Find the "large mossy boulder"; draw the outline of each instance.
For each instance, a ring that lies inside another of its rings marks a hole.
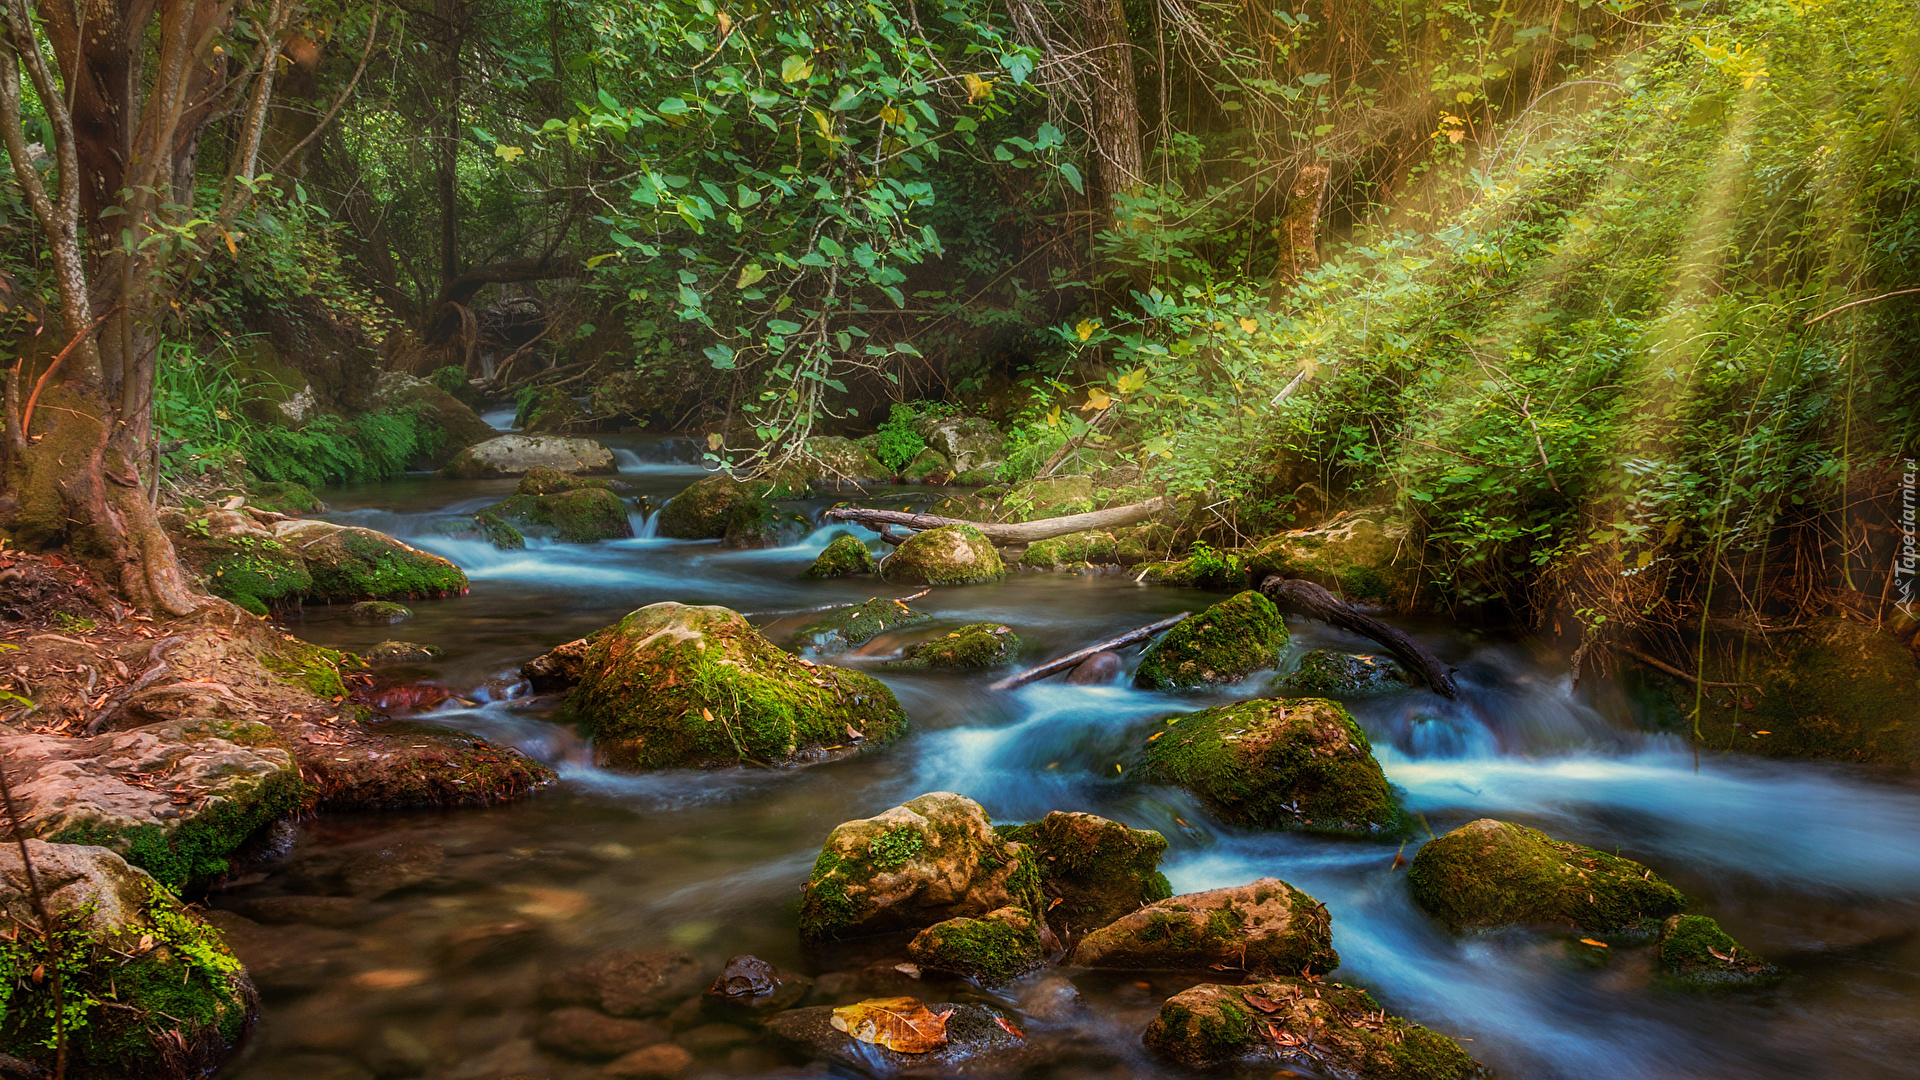
[[[1755,683],[1760,691],[1709,690],[1698,712],[1702,740],[1708,747],[1774,756],[1826,758],[1912,770],[1920,768],[1920,665],[1902,641],[1875,627],[1851,620],[1830,617],[1816,620],[1802,633],[1774,635],[1769,643],[1756,639],[1709,651],[1704,677],[1711,681]],[[1691,713],[1697,701],[1693,684],[1663,679],[1677,718]]]
[[[1007,666],[1016,659],[1021,645],[1021,639],[1003,624],[981,623],[964,626],[948,634],[909,646],[905,649],[903,658],[884,664],[886,670],[976,670]]]
[[[9,764],[13,796],[28,833],[56,843],[105,846],[174,889],[227,871],[229,855],[270,823],[300,808],[304,784],[287,742],[267,724],[245,719],[186,718],[85,738],[32,734],[0,736],[0,754]]]
[[[1021,522],[1089,512],[1095,507],[1092,478],[1084,476],[1061,476],[1029,480],[1013,486],[1000,500],[1004,520]]]
[[[892,479],[893,472],[864,446],[850,439],[832,436],[816,436],[806,440],[805,449],[813,467],[815,482],[829,488],[843,486],[885,482]]]
[[[963,585],[998,581],[1006,575],[1006,568],[993,544],[976,529],[968,525],[955,525],[923,531],[907,539],[882,562],[880,572],[884,580],[895,583],[939,585]]]
[[[1669,983],[1699,989],[1763,986],[1779,981],[1785,974],[1749,950],[1743,949],[1710,917],[1699,915],[1672,915],[1662,923],[1657,939],[1657,955],[1660,974]]]
[[[923,967],[952,973],[991,984],[1004,983],[1041,965],[1044,955],[1041,919],[1026,908],[1010,905],[977,917],[960,917],[940,922],[919,932],[907,946],[908,959]]]
[[[522,489],[512,497],[482,510],[475,516],[505,523],[520,537],[532,536],[572,543],[585,543],[631,537],[633,533],[627,504],[614,492],[604,487],[585,485],[533,494],[523,480]],[[495,546],[517,546],[509,543]]]
[[[1004,463],[1006,438],[990,421],[972,416],[922,420],[915,426],[930,448],[939,453],[949,462],[956,475],[991,471]]]
[[[1348,835],[1376,835],[1401,829],[1404,817],[1364,733],[1340,704],[1322,699],[1255,699],[1172,718],[1145,743],[1139,776],[1185,788],[1223,820],[1257,828],[1289,828]]]
[[[1047,921],[1062,934],[1077,934],[1106,925],[1172,895],[1170,885],[1157,866],[1168,845],[1162,833],[1137,829],[1089,813],[1056,811],[1036,822],[996,827],[1001,837],[1023,843],[1034,852],[1050,897]]]
[[[296,527],[281,539],[295,546],[306,562],[311,579],[308,598],[331,603],[349,603],[365,600],[387,600],[430,599],[464,594],[470,585],[465,574],[449,560],[413,547],[377,531],[355,527],[341,527],[318,521],[282,523]]]
[[[1088,934],[1075,948],[1070,963],[1088,968],[1192,971],[1225,968],[1261,975],[1324,973],[1339,966],[1339,958],[1331,943],[1331,919],[1326,907],[1286,882],[1265,877],[1249,884],[1176,896],[1148,905]]]
[[[615,472],[614,458],[611,450],[594,440],[546,435],[502,435],[460,450],[442,471],[455,478],[471,479],[520,476],[536,467],[544,467],[568,474],[602,474]]]
[[[1141,688],[1167,691],[1238,682],[1254,672],[1274,665],[1289,639],[1282,616],[1276,606],[1262,594],[1248,589],[1176,624],[1145,650],[1135,673],[1135,684]]]
[[[1312,650],[1301,656],[1294,670],[1274,678],[1269,689],[1274,696],[1347,698],[1369,697],[1404,689],[1410,681],[1398,664],[1385,657],[1373,655],[1358,655],[1332,650]]]
[[[1405,611],[1421,608],[1426,601],[1421,570],[1421,551],[1408,524],[1383,507],[1344,512],[1319,527],[1279,534],[1255,543],[1244,560],[1248,580],[1256,583],[1271,575],[1309,580],[1351,601]]]
[[[301,552],[277,538],[272,531],[244,510],[219,509],[196,512],[168,509],[159,518],[184,563],[199,576],[211,592],[256,612],[295,608],[312,587],[312,578]]]
[[[727,533],[729,513],[736,504],[753,499],[770,500],[803,498],[809,491],[804,471],[788,467],[756,479],[743,479],[724,474],[706,476],[675,495],[661,511],[658,520],[659,535],[667,538],[693,540],[722,538]]]
[[[1143,1035],[1143,1043],[1156,1055],[1192,1068],[1212,1068],[1234,1064],[1253,1066],[1305,1061],[1319,1074],[1350,1080],[1466,1080],[1486,1074],[1458,1043],[1417,1024],[1389,1015],[1366,991],[1340,984],[1285,978],[1235,986],[1202,983],[1168,999]]]
[[[819,655],[833,655],[862,644],[882,634],[932,620],[932,615],[914,609],[900,600],[881,597],[831,611],[793,633],[791,643],[795,649],[810,650]]]
[[[191,1080],[210,1074],[241,1041],[257,1016],[259,998],[247,973],[214,928],[204,923],[155,880],[105,847],[25,842],[38,891],[60,924],[57,956],[34,930],[42,924],[17,844],[0,845],[0,907],[8,917],[9,933],[1,935],[0,1048],[52,1076],[57,1012],[65,1010],[66,1076],[72,1080]],[[57,963],[61,973],[58,1002],[49,973]]]
[[[809,664],[774,647],[730,608],[661,602],[639,609],[595,637],[567,705],[593,743],[596,760],[605,767],[630,770],[734,765],[789,766],[815,762],[887,744],[906,730],[907,721],[892,693],[876,679],[855,672]]]
[[[826,547],[802,576],[809,579],[829,579],[875,572],[876,564],[867,546],[853,535],[842,535],[837,537]]]
[[[1041,873],[1030,848],[997,836],[980,805],[953,792],[928,793],[873,817],[842,823],[829,834],[803,892],[799,928],[803,939],[816,942],[924,928],[955,918],[977,918],[1011,905],[1035,912],[1044,910]]]
[[[1095,531],[1073,533],[1034,542],[1027,547],[1021,556],[1020,565],[1034,569],[1059,570],[1097,564],[1112,564],[1119,561],[1117,541],[1111,533]]]
[[[400,372],[381,372],[370,405],[377,410],[411,409],[443,434],[432,453],[421,463],[432,468],[443,467],[463,449],[494,439],[499,433],[478,416],[469,404],[435,383]]]
[[[1414,901],[1453,932],[1496,928],[1509,925],[1566,925],[1595,934],[1637,929],[1681,912],[1687,903],[1684,895],[1639,863],[1598,850],[1558,840],[1524,825],[1480,818],[1422,846],[1408,870],[1407,881]]]

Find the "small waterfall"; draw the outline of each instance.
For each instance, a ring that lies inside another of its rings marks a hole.
[[[621,473],[637,473],[645,470],[645,464],[638,454],[629,449],[616,448],[612,450],[616,465],[617,471]]]
[[[630,513],[629,518],[635,539],[657,539],[659,512],[649,514],[638,512]]]
[[[492,409],[481,414],[481,419],[495,430],[504,431],[511,431],[515,430],[513,425],[517,409],[511,407]]]

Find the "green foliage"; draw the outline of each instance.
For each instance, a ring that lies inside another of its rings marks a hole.
[[[920,418],[919,412],[911,405],[896,403],[891,406],[889,419],[878,427],[876,455],[882,462],[897,473],[906,467],[928,444],[914,427]]]
[[[179,444],[164,457],[169,470],[202,473],[240,455],[253,475],[271,482],[315,488],[330,484],[388,479],[402,474],[410,463],[433,454],[443,444],[446,432],[416,405],[366,412],[350,419],[326,413],[311,415],[299,428],[251,418],[275,406],[248,382],[231,350],[204,355],[190,343],[170,342],[162,344],[154,399],[154,430],[162,442]]]

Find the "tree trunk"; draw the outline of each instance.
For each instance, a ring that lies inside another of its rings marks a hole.
[[[1318,266],[1317,235],[1320,213],[1330,178],[1330,169],[1324,165],[1308,165],[1299,170],[1291,189],[1289,201],[1279,229],[1280,250],[1274,278],[1274,292],[1276,296],[1297,281],[1302,274]]]
[[[1083,0],[1082,15],[1085,44],[1096,76],[1090,90],[1097,187],[1106,200],[1110,220],[1122,217],[1118,198],[1134,190],[1145,181],[1132,49],[1122,0]]]
[[[1450,699],[1458,698],[1458,690],[1448,667],[1423,646],[1403,632],[1363,612],[1313,582],[1270,575],[1259,585],[1259,591],[1274,601],[1281,609],[1310,617],[1370,638],[1389,650],[1438,693]]]
[[[439,0],[438,10],[445,36],[441,60],[441,72],[445,94],[441,115],[436,175],[436,185],[440,207],[440,269],[442,282],[451,282],[460,274],[457,221],[457,159],[461,136],[460,112],[462,67],[460,58],[466,10],[464,0]]]

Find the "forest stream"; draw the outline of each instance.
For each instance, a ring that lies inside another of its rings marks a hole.
[[[384,530],[455,561],[473,582],[469,596],[419,604],[405,627],[353,626],[334,608],[310,605],[291,629],[315,643],[357,651],[394,635],[444,647],[445,656],[417,672],[457,697],[407,720],[476,732],[553,765],[561,780],[529,800],[488,809],[328,816],[285,827],[274,855],[208,898],[214,908],[325,890],[347,868],[353,892],[372,901],[349,925],[270,925],[232,942],[266,996],[259,1028],[223,1079],[360,1076],[358,1062],[458,1061],[447,1077],[594,1073],[534,1049],[538,985],[547,972],[619,948],[686,948],[712,971],[745,952],[814,979],[871,962],[870,942],[806,951],[796,935],[796,899],[828,830],[929,791],[975,798],[998,823],[1081,809],[1165,834],[1171,846],[1161,865],[1177,894],[1279,876],[1327,904],[1342,965],[1327,978],[1368,987],[1387,1009],[1461,1040],[1472,1055],[1508,1078],[1872,1078],[1909,1076],[1920,1037],[1920,785],[1831,764],[1700,754],[1651,716],[1603,716],[1573,691],[1566,664],[1513,635],[1404,620],[1400,624],[1458,670],[1459,700],[1412,688],[1348,703],[1420,825],[1412,841],[1369,842],[1224,827],[1181,792],[1134,782],[1119,763],[1159,718],[1257,694],[1261,679],[1194,697],[1046,680],[1007,694],[988,691],[989,674],[886,674],[913,728],[887,749],[799,771],[731,770],[624,775],[595,768],[587,747],[518,681],[523,661],[661,599],[732,606],[777,642],[809,612],[908,590],[867,579],[805,581],[798,575],[843,526],[818,527],[794,546],[748,552],[654,537],[643,519],[631,539],[582,545],[530,541],[522,552],[436,535],[432,524],[504,497],[515,481],[413,477],[327,492],[331,520]],[[1519,930],[1451,938],[1410,903],[1401,866],[1427,837],[1491,815],[1646,862],[1745,945],[1791,972],[1777,987],[1708,996],[1655,985],[1648,946],[1596,946],[1577,934]],[[1026,666],[1164,616],[1209,605],[1218,595],[1137,585],[1128,572],[1015,574],[996,584],[937,589],[920,603],[936,620],[830,660],[858,669],[962,623],[997,620],[1021,635]],[[1197,980],[1048,968],[1002,989],[948,988],[946,1000],[989,1000],[1014,1010],[1054,1077],[1179,1075],[1144,1052],[1138,1034],[1166,997]],[[747,1027],[708,1023],[682,1035],[700,1077],[819,1075],[801,1056]],[[613,439],[623,479],[658,503],[701,475],[682,444]],[[1317,646],[1367,652],[1371,642],[1292,618],[1290,656]],[[878,504],[907,506],[909,489],[883,489]],[[1061,1008],[1062,974],[1072,979],[1081,1004]],[[828,499],[790,505],[818,516]]]

